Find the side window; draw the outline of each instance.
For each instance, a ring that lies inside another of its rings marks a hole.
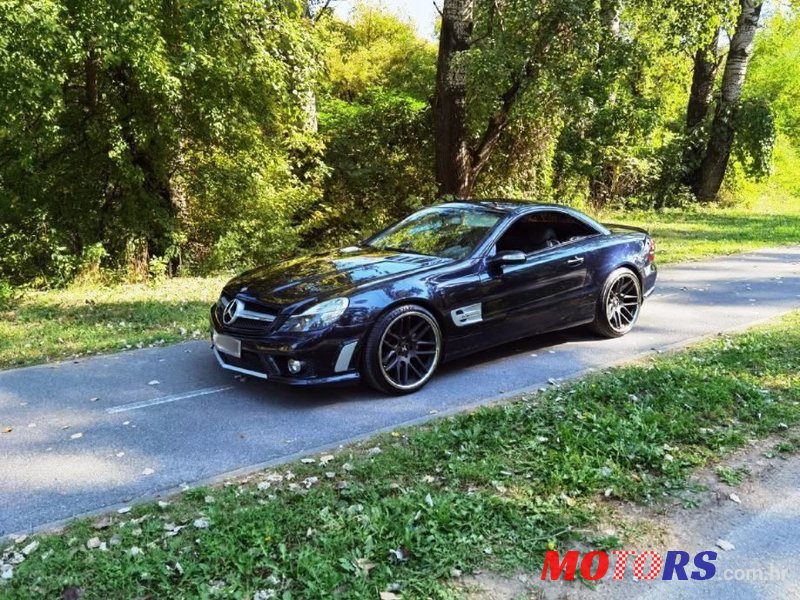
[[[594,228],[567,214],[556,211],[542,211],[519,217],[499,239],[496,248],[498,252],[507,251],[522,251],[527,254],[600,233]]]

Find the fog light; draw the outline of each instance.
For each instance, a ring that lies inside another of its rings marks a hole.
[[[288,359],[288,369],[291,374],[298,374],[302,370],[304,366],[304,362],[294,359]]]

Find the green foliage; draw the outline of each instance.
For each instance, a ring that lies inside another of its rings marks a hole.
[[[740,485],[749,472],[749,469],[745,466],[736,468],[728,467],[718,467],[716,470],[716,474],[721,481],[730,486]]]
[[[70,280],[74,274],[76,264],[70,258],[64,236],[50,225],[50,220],[46,212],[40,209],[24,217],[0,224],[0,237],[3,241],[4,248],[0,255],[0,275],[8,278],[10,282],[17,284],[25,283],[42,284],[49,281],[58,284],[63,284]]]
[[[101,243],[96,243],[92,245],[84,248],[77,269],[75,279],[83,284],[92,283],[98,283],[102,281],[104,273],[102,266],[102,262],[110,257]]]
[[[34,264],[44,277],[59,279],[70,271],[57,260],[63,246],[69,256],[80,256],[84,249],[100,242],[114,264],[122,261],[130,240],[144,240],[148,256],[162,256],[181,240],[191,240],[196,251],[189,257],[198,263],[208,256],[227,229],[285,228],[294,213],[317,194],[313,174],[299,174],[290,153],[302,131],[303,116],[299,99],[311,87],[318,66],[317,48],[308,25],[279,2],[235,1],[188,5],[172,2],[97,3],[80,0],[43,0],[34,7],[25,2],[0,3],[0,148],[0,215],[12,230],[31,237],[41,227],[52,233],[53,241],[39,240],[55,257],[45,260],[22,247],[15,267],[2,269],[19,280],[31,279]],[[292,240],[271,243],[269,236],[239,243],[240,257],[254,241],[262,252],[284,253]],[[212,204],[222,204],[233,218],[223,223],[195,217]],[[289,207],[285,201],[287,194],[295,200]]]
[[[742,102],[736,114],[736,135],[733,153],[734,157],[742,166],[747,176],[758,181],[768,176],[771,172],[773,151],[776,141],[777,133],[774,119],[770,106],[762,99],[755,100],[751,99]]]
[[[429,202],[435,195],[430,167],[432,160],[430,108],[426,103],[408,96],[376,88],[362,95],[358,101],[351,103],[336,99],[329,100],[320,116],[321,133],[328,139],[324,161],[333,171],[326,185],[325,198],[308,217],[304,226],[307,237],[313,238],[324,231],[328,242],[355,240]]]
[[[482,126],[498,108],[499,100],[521,74],[526,74],[505,139],[481,177],[478,189],[484,195],[529,195],[581,203],[587,197],[597,205],[640,195],[655,186],[661,175],[658,149],[670,141],[665,127],[685,105],[686,78],[680,75],[686,64],[685,52],[698,44],[706,32],[712,1],[686,11],[681,3],[662,2],[605,3],[506,3],[501,12],[493,2],[477,3],[474,47],[461,59],[468,76],[470,122],[476,139],[483,133]],[[615,33],[603,9],[621,13],[622,29]]]
[[[352,101],[373,88],[382,88],[420,99],[426,99],[432,96],[435,77],[435,47],[431,42],[418,38],[412,24],[401,20],[384,9],[377,3],[362,1],[356,3],[349,21],[345,22],[333,20],[324,22],[326,45],[325,61],[327,66],[329,93],[336,98]]]
[[[736,136],[733,156],[749,179],[759,180],[765,178],[772,172],[773,154],[779,131],[795,146],[800,146],[800,13],[778,11],[767,23],[757,39],[743,98],[736,117]]]
[[[0,279],[0,310],[5,310],[9,308],[16,299],[18,295],[17,290],[8,281]]]
[[[123,273],[138,281],[180,273],[243,267],[360,238],[413,209],[434,202],[432,108],[436,70],[436,44],[419,38],[412,26],[373,1],[358,2],[348,21],[340,20],[316,0],[225,0],[211,3],[141,0],[125,3],[82,0],[0,0],[0,233],[4,244],[0,259],[0,276],[15,285],[62,286],[76,278],[92,281]],[[683,125],[691,74],[691,53],[708,42],[717,26],[731,27],[737,4],[716,0],[688,3],[676,0],[588,1],[477,0],[472,48],[456,59],[468,83],[468,125],[474,148],[516,81],[522,82],[507,124],[474,189],[477,196],[525,197],[593,207],[657,208],[683,206],[695,202],[683,181],[687,146],[705,144],[705,126],[687,134]],[[792,167],[773,173],[775,143],[785,164],[795,160],[800,143],[800,18],[795,8],[778,11],[759,33],[741,107],[726,197],[753,196],[752,180],[800,194]],[[608,15],[619,11],[620,31],[609,24]]]
[[[326,53],[327,78],[324,85],[325,93],[318,98],[320,133],[325,145],[322,158],[328,173],[322,198],[303,214],[303,222],[300,228],[305,244],[311,246],[323,239],[325,246],[356,241],[419,207],[432,202],[436,195],[432,173],[433,151],[432,118],[430,104],[435,76],[435,46],[417,37],[413,26],[369,3],[358,3],[349,22],[327,21],[323,23],[329,44]]]
[[[796,145],[800,147],[800,14],[796,8],[793,12],[779,11],[769,20],[757,39],[745,89],[745,98],[763,102],[769,107],[775,118],[776,127]]]

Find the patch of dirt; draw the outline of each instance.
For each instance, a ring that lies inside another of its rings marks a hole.
[[[535,589],[529,577],[522,574],[512,577],[508,577],[490,573],[476,573],[476,574],[463,577],[456,586],[463,595],[471,600],[545,600],[544,591]]]
[[[787,481],[800,474],[800,454],[780,454],[774,450],[777,443],[787,438],[783,436],[773,436],[762,440],[756,441],[724,458],[697,470],[689,480],[695,491],[685,493],[682,497],[660,505],[648,507],[628,502],[612,504],[610,516],[597,526],[597,532],[606,535],[615,535],[624,540],[625,549],[648,550],[682,549],[690,552],[713,547],[721,533],[735,528],[738,523],[781,500]],[[491,573],[481,573],[463,578],[458,588],[470,600],[581,600],[587,598],[602,600],[633,597],[644,589],[632,589],[632,567],[629,560],[625,581],[611,584],[600,582],[594,590],[579,582],[545,582],[538,579],[539,573],[504,576]],[[741,483],[732,486],[721,481],[717,473],[721,467],[744,474]],[[800,427],[786,433],[797,436]],[[575,549],[581,549],[582,544],[575,543]]]

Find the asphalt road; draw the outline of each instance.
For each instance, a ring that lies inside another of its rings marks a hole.
[[[386,398],[356,386],[299,391],[252,380],[241,382],[219,368],[204,341],[70,362],[0,372],[0,423],[13,432],[0,434],[0,537],[11,532],[26,532],[69,517],[168,493],[181,485],[214,480],[236,471],[242,472],[350,441],[377,431],[419,421],[546,385],[549,378],[566,378],[776,316],[800,306],[800,246],[760,252],[661,269],[657,293],[646,302],[636,330],[620,340],[597,340],[580,330],[534,338],[446,365],[421,393],[399,398]]]

